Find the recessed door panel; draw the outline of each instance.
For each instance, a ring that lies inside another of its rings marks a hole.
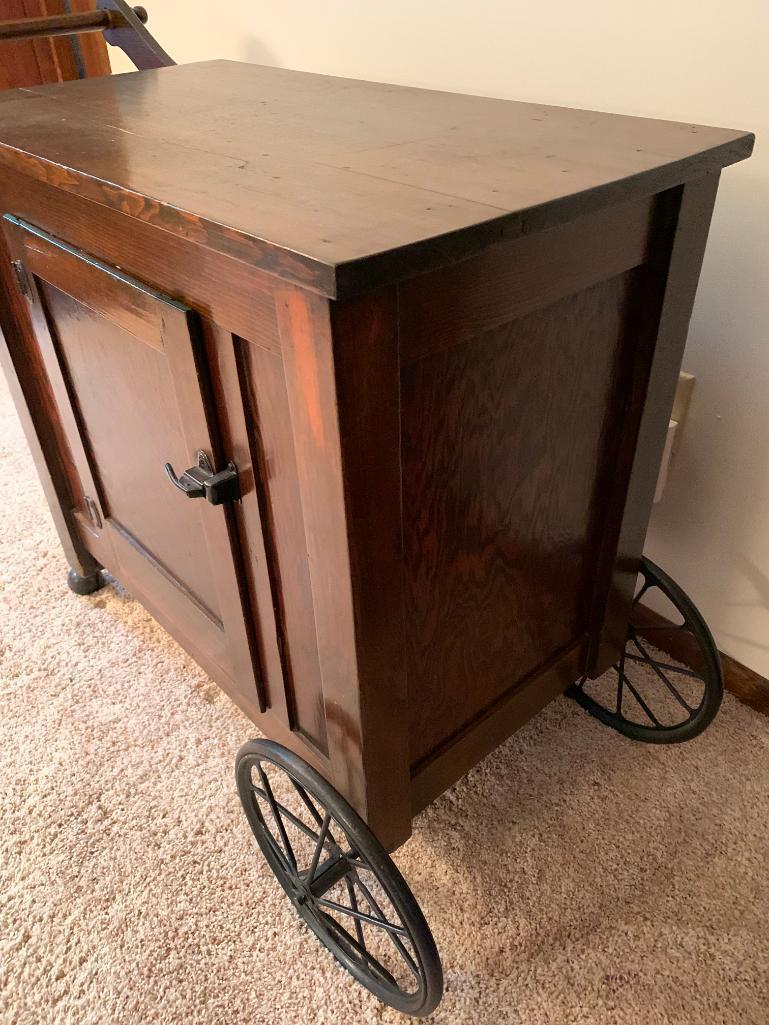
[[[214,506],[202,498],[189,499],[167,478],[163,465],[171,462],[178,475],[195,464],[202,451],[217,471],[228,463],[220,445],[203,345],[193,311],[23,223],[9,219],[8,234],[27,281],[34,329],[82,485],[82,507],[75,511],[87,546],[212,673],[227,677],[249,704],[263,704],[236,528],[231,505]]]
[[[170,486],[162,468],[168,460],[180,471],[188,465],[193,454],[188,451],[181,411],[177,402],[167,353],[88,309],[76,300],[46,283],[41,284],[42,301],[55,327],[59,356],[76,396],[80,417],[87,430],[88,446],[98,478],[108,520],[153,558],[215,619],[221,619],[216,579],[211,569],[205,542],[207,508],[204,502],[186,499]]]

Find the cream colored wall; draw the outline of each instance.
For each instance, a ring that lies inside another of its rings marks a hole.
[[[148,0],[152,30],[179,63],[221,57],[367,79],[751,129],[759,136],[754,158],[724,173],[686,353],[685,367],[698,377],[693,401],[665,495],[654,513],[646,550],[690,590],[710,623],[722,648],[759,672],[769,676],[769,234],[769,64],[769,7],[764,0],[649,0],[641,5],[594,0],[554,0],[539,4],[494,0],[389,0],[385,2],[219,0],[213,6],[218,21],[187,0]]]

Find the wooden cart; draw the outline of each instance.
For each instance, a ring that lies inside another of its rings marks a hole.
[[[247,743],[237,757],[237,779],[246,814],[268,862],[303,918],[348,969],[381,999],[412,1014],[427,1014],[441,998],[441,966],[425,918],[387,853],[409,838],[412,817],[567,687],[591,712],[631,736],[652,741],[686,740],[712,720],[722,695],[718,658],[707,628],[684,594],[641,554],[720,169],[751,154],[752,136],[742,132],[358,82],[222,61],[6,93],[0,100],[0,149],[4,362],[79,595],[102,586],[102,567],[118,577],[271,739]],[[630,625],[640,568],[645,589],[655,588],[679,610],[677,622],[693,646],[688,669],[667,661]],[[615,666],[610,695],[590,682]]]

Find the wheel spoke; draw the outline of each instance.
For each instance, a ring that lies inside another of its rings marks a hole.
[[[295,780],[289,776],[292,785],[318,827],[321,827],[323,823],[323,817],[317,808],[314,802],[307,793],[305,789]],[[328,836],[332,850],[336,852],[341,850],[338,843],[333,834],[329,825]]]
[[[420,978],[419,968],[410,953],[396,933],[388,931],[387,934],[390,938],[416,978]],[[366,899],[377,914],[384,920],[386,916],[371,892],[365,884],[360,879],[356,872],[353,872],[354,881],[356,882]]]
[[[395,978],[391,974],[378,960],[334,919],[321,911],[320,918],[322,923],[335,938],[337,942],[350,947],[365,961],[374,976],[380,983],[400,989]]]
[[[677,666],[656,660],[647,655],[643,658],[626,651],[626,657],[638,663],[645,664],[650,664],[662,670],[672,671],[691,678],[702,680],[703,678],[700,674],[691,669]],[[635,636],[632,640],[640,650],[642,649]]]
[[[286,831],[285,826],[272,791],[269,781],[260,763],[258,765],[258,770],[266,798],[269,804],[275,823],[284,846],[286,854],[291,865],[296,872],[297,866],[296,859]]]
[[[309,811],[311,816],[319,827],[322,825],[322,817],[304,789],[293,777],[288,776],[295,790],[302,801]]]
[[[633,685],[625,673],[621,673],[625,683],[643,710],[655,726],[662,727],[662,724],[654,715],[647,704]]]
[[[625,660],[625,654],[624,651],[619,664],[618,675],[617,702],[616,707],[616,714],[620,717],[622,717],[622,703],[624,691],[624,684],[625,674],[624,670]]]
[[[656,663],[640,643],[637,638],[633,638],[633,642],[654,670],[656,674],[676,699],[691,715],[695,710],[685,700],[675,687],[658,667]]]
[[[644,584],[641,589],[638,593],[633,600],[632,605],[633,606],[637,605],[650,588],[651,588],[652,584],[644,576]]]
[[[319,834],[311,828],[281,803],[275,800],[275,805],[279,810],[282,816],[289,821],[298,829],[315,842],[317,842]],[[251,789],[261,797],[269,804],[269,800],[268,796],[262,788],[252,785]]]
[[[320,857],[328,832],[331,819],[330,813],[326,812],[321,828],[315,848],[310,866],[306,874],[305,883],[309,886],[313,881]]]
[[[280,863],[283,870],[287,875],[293,875],[293,871],[284,851],[275,838],[269,829],[265,828],[262,831],[272,851]]]
[[[350,848],[342,853],[346,860],[353,870],[358,869],[363,869],[372,873],[376,878],[378,875],[376,869],[370,864],[360,852]],[[353,872],[353,876],[357,873]]]
[[[318,900],[318,904],[323,907],[352,917],[358,921],[366,923],[403,936],[408,936],[408,932],[404,927],[396,925],[383,918],[377,918],[377,917],[323,898]]]
[[[366,862],[362,860],[357,851],[351,848],[349,848],[341,853],[345,859],[352,867],[369,871],[374,873],[374,869]]]
[[[348,875],[345,880],[351,907],[355,912],[359,911],[357,897],[353,884]],[[354,923],[357,939],[360,945],[365,948],[365,942],[361,920],[356,918]]]

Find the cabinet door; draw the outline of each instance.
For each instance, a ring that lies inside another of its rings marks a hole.
[[[196,316],[190,309],[20,221],[6,217],[6,230],[29,301],[33,327],[70,451],[67,456],[73,468],[74,513],[87,548],[157,617],[216,679],[232,687],[247,709],[264,707],[233,508],[187,497],[169,481],[163,465],[170,462],[178,474],[197,463],[198,452],[204,452],[216,471],[228,463],[221,449],[204,347]]]

